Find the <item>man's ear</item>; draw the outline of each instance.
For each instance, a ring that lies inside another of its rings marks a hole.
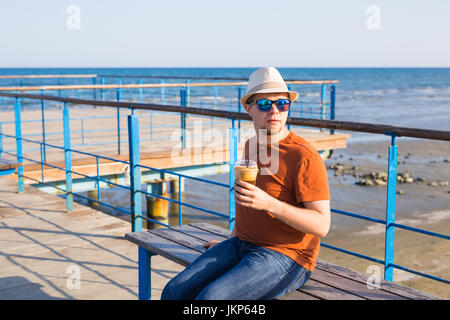
[[[248,113],[249,113],[250,105],[248,104],[243,104],[244,107],[247,112]]]

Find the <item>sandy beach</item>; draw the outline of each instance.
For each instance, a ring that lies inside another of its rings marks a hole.
[[[450,180],[449,162],[450,150],[448,142],[419,139],[400,138],[397,142],[398,148],[398,174],[408,173],[415,182],[397,184],[396,221],[399,223],[447,235],[450,228],[450,188],[448,184]],[[384,142],[349,143],[347,148],[336,150],[331,159],[325,161],[328,168],[332,208],[347,211],[385,220],[386,186],[379,185],[369,186],[355,184],[365,174],[380,172],[387,172],[387,152],[391,140],[387,136]],[[447,240],[396,228],[395,235],[395,248],[394,263],[412,269],[448,279],[450,278],[450,245]],[[352,218],[333,213],[331,230],[323,242],[332,245],[384,260],[384,225],[361,220],[357,222]],[[450,299],[450,291],[447,284],[417,276],[411,273],[394,269],[394,281],[409,286]],[[322,248],[319,258],[363,272],[368,272],[368,266],[375,265],[380,267],[381,276],[383,276],[383,266],[373,262],[334,251],[326,248]],[[336,164],[344,169],[336,170]]]

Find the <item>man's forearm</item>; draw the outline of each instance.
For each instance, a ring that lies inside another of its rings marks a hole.
[[[270,212],[281,221],[295,229],[303,232],[323,237],[328,233],[330,225],[330,217],[329,213],[324,213],[311,209],[295,207],[287,203],[274,198],[273,204],[268,211]]]

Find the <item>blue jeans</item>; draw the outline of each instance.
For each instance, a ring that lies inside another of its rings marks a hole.
[[[161,300],[246,300],[271,299],[291,292],[301,287],[309,279],[311,272],[301,266],[292,259],[278,252],[240,240],[236,237],[232,237],[207,250],[184,270],[168,282],[162,293]]]

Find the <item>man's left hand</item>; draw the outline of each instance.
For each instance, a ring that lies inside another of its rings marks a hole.
[[[276,199],[274,198],[258,187],[252,184],[246,182],[242,180],[236,180],[234,186],[234,192],[236,203],[242,206],[252,208],[256,210],[265,210],[270,211]]]

